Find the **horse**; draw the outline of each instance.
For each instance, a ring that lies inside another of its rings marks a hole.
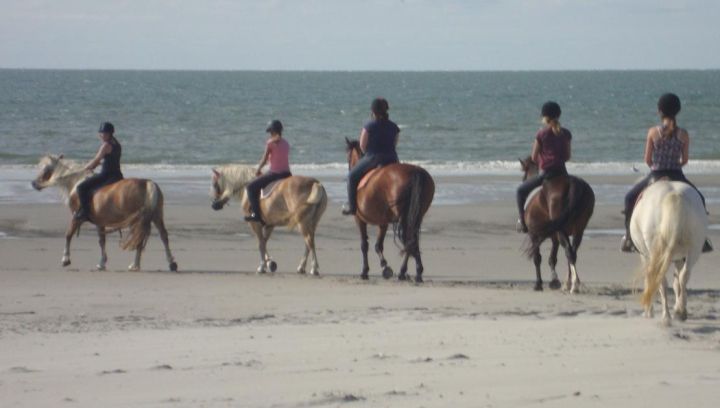
[[[378,234],[374,250],[379,255],[383,278],[388,279],[392,277],[393,271],[388,265],[383,253],[384,247],[384,240],[389,224],[393,223],[394,234],[401,241],[403,258],[398,279],[402,281],[407,279],[407,266],[410,255],[414,258],[416,265],[415,281],[421,284],[424,267],[422,263],[419,244],[422,221],[432,202],[435,190],[434,180],[426,170],[418,166],[404,163],[393,163],[374,170],[365,175],[358,188],[357,201],[357,209],[355,220],[361,234],[362,267],[361,278],[367,281],[369,272],[368,259],[368,240],[367,225],[378,225]],[[348,164],[350,170],[363,155],[358,141],[345,138]]]
[[[248,222],[257,238],[260,255],[260,263],[257,273],[275,272],[277,265],[272,259],[267,250],[267,243],[275,226],[287,226],[290,230],[297,228],[304,238],[305,244],[305,251],[297,270],[298,274],[305,274],[307,262],[310,254],[312,255],[311,275],[319,275],[319,266],[315,245],[315,234],[317,226],[327,206],[327,195],[323,186],[317,179],[301,176],[291,176],[275,182],[274,186],[269,186],[272,190],[269,195],[260,201],[261,211],[264,225],[258,222]],[[221,210],[231,198],[239,199],[246,214],[249,214],[249,204],[245,192],[245,187],[255,176],[255,167],[244,165],[226,165],[212,169],[212,185],[211,194],[213,210]]]
[[[546,179],[537,194],[531,195],[526,202],[525,221],[528,228],[529,242],[524,253],[533,260],[536,272],[536,282],[533,290],[543,291],[540,265],[542,258],[540,254],[540,246],[548,237],[553,242],[549,258],[549,264],[552,274],[552,279],[549,286],[552,290],[562,287],[555,270],[559,245],[563,245],[568,263],[568,274],[563,290],[575,293],[579,290],[580,282],[576,267],[577,253],[581,244],[584,231],[594,211],[595,199],[594,192],[588,183],[578,177],[567,175]],[[538,174],[538,166],[531,158],[519,159],[524,174],[523,181]]]
[[[89,221],[96,225],[102,255],[96,269],[106,270],[107,255],[105,247],[106,233],[125,228],[129,228],[129,234],[120,241],[121,249],[136,251],[134,262],[127,268],[132,271],[140,270],[141,255],[149,237],[152,223],[158,230],[164,247],[169,269],[175,273],[178,267],[169,248],[168,234],[164,224],[163,208],[164,204],[163,194],[157,184],[148,179],[129,178],[101,187],[93,194],[89,217]],[[58,187],[65,198],[65,202],[73,214],[80,207],[76,189],[77,184],[91,174],[79,163],[65,159],[63,155],[48,155],[41,157],[39,163],[40,173],[31,183],[32,187],[39,191],[48,187]],[[82,222],[72,217],[66,233],[66,241],[62,261],[62,267],[70,265],[70,244],[73,236],[79,229]]]
[[[708,217],[699,194],[694,188],[683,182],[660,180],[646,188],[637,202],[630,221],[631,238],[642,258],[645,286],[641,301],[644,308],[644,315],[649,318],[653,316],[653,298],[655,291],[659,292],[663,310],[662,318],[665,325],[671,325],[666,292],[667,288],[666,274],[672,262],[675,267],[673,286],[675,296],[674,317],[682,321],[687,320],[687,283],[693,266],[699,259],[708,230]]]

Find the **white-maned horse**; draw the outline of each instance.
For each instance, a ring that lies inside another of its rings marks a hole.
[[[673,262],[675,267],[673,286],[676,298],[674,309],[675,318],[684,321],[687,317],[687,284],[692,268],[699,259],[707,233],[708,217],[700,196],[694,188],[683,182],[661,180],[654,183],[647,188],[636,205],[630,222],[631,236],[634,244],[643,259],[643,268],[645,284],[642,300],[646,317],[652,317],[653,298],[656,291],[659,291],[663,310],[662,320],[665,325],[670,325],[670,317],[667,299],[667,284],[666,275]]]
[[[301,176],[291,176],[277,182],[269,196],[260,199],[260,207],[265,226],[257,222],[249,223],[257,237],[261,261],[257,273],[264,273],[268,271],[275,272],[277,265],[267,252],[267,243],[275,226],[287,226],[291,229],[297,228],[303,236],[305,243],[305,252],[296,271],[301,274],[306,273],[306,265],[310,254],[312,254],[312,266],[310,271],[312,275],[319,275],[319,265],[315,249],[315,234],[316,228],[327,206],[327,194],[321,183],[313,178]],[[249,212],[249,204],[245,192],[245,186],[255,178],[255,166],[241,165],[227,165],[213,169],[211,196],[213,200],[212,209],[219,210],[232,198],[236,198],[242,202],[242,206],[246,214]]]
[[[128,250],[135,250],[135,259],[128,269],[134,271],[140,270],[141,256],[151,232],[152,223],[158,230],[165,249],[166,257],[170,271],[177,271],[178,267],[169,248],[168,234],[164,224],[164,200],[162,192],[157,184],[147,179],[128,178],[102,187],[95,191],[90,204],[90,222],[96,225],[101,253],[100,261],[97,265],[97,270],[105,270],[107,259],[105,245],[107,232],[127,228],[128,232],[121,242],[121,248]],[[66,204],[72,212],[76,212],[80,205],[75,187],[90,174],[80,163],[65,159],[61,156],[48,155],[41,158],[39,164],[40,172],[31,184],[37,190],[56,186],[66,198]],[[70,264],[70,246],[72,238],[79,230],[81,223],[73,217],[66,232],[66,241],[62,261],[64,267]]]

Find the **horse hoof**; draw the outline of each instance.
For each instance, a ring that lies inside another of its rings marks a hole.
[[[680,321],[686,321],[688,316],[687,313],[687,311],[675,311],[674,315],[675,319],[676,319]]]
[[[268,266],[269,271],[274,273],[277,269],[277,263],[274,261],[269,261],[267,266]]]
[[[303,268],[298,268],[297,273],[302,275],[306,274],[306,270]]]
[[[96,270],[99,271],[105,271],[106,269],[106,267],[101,265],[96,265]]]
[[[364,280],[368,280],[369,278],[368,274],[366,273],[362,273],[360,276],[361,279]]]
[[[543,287],[541,283],[537,283],[534,287],[534,290],[537,291],[543,291]]]
[[[62,262],[62,266],[65,267],[71,264],[71,262],[68,258],[67,260],[63,260]]]
[[[415,281],[415,283],[422,283],[424,282],[422,277],[420,276],[416,276]]]
[[[178,266],[177,263],[173,261],[173,262],[170,263],[169,266],[170,271],[175,272],[179,271],[178,270]]]
[[[382,274],[383,278],[386,279],[390,279],[393,275],[394,273],[392,269],[388,266],[387,266],[383,269]]]
[[[319,270],[311,270],[311,273],[309,273],[313,276],[317,276],[315,277],[319,276]]]
[[[557,279],[553,280],[549,283],[549,285],[550,289],[557,290],[561,288],[561,282]]]
[[[407,275],[405,274],[401,274],[398,276],[398,280],[401,281],[406,281],[407,279]]]
[[[128,270],[132,272],[136,272],[140,270],[140,267],[135,265],[130,265],[128,268]]]

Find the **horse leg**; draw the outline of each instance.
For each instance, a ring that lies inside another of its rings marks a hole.
[[[534,289],[536,291],[543,291],[543,284],[541,274],[541,265],[542,257],[540,253],[539,247],[533,252],[533,262],[535,267],[536,273],[536,283]]]
[[[73,218],[66,232],[66,241],[62,259],[61,262],[63,267],[67,266],[71,264],[70,255],[70,246],[73,235],[77,232],[80,227],[81,223]]]
[[[674,310],[674,317],[681,321],[685,321],[687,318],[687,311],[686,307],[687,303],[687,284],[690,274],[690,263],[686,260],[684,261],[679,261],[675,263],[677,271],[675,274],[674,282],[673,286],[676,298]]]
[[[649,304],[645,307],[644,313],[644,317],[648,318],[652,318],[654,316],[653,305],[652,299]],[[648,275],[647,268],[647,260],[643,260],[643,268],[645,272],[644,283],[646,290],[651,284],[650,279]]]
[[[311,271],[311,275],[319,276],[319,264],[316,253],[315,240],[314,241],[315,233],[314,227],[313,230],[309,232],[308,237],[309,245],[312,257],[313,262],[312,263]]]
[[[424,270],[419,249],[418,249],[416,253],[412,255],[415,260],[416,264],[416,277],[415,279],[416,283],[423,283],[422,274]]]
[[[258,247],[260,255],[260,263],[257,269],[257,274],[262,274],[267,272],[266,265],[266,242],[264,233],[262,225],[259,223],[254,222],[250,223],[251,227],[257,238],[258,242]]]
[[[362,263],[363,263],[362,267],[361,278],[367,281],[368,277],[369,268],[368,261],[368,253],[369,245],[368,241],[367,224],[356,217],[356,222],[360,231],[361,237],[361,241]]]
[[[383,278],[387,279],[391,278],[393,274],[393,270],[389,267],[386,260],[384,256],[384,241],[388,227],[388,225],[380,225],[378,229],[378,234],[375,246],[375,251],[380,259],[380,265],[382,269],[382,274]]]
[[[559,247],[559,241],[556,234],[551,237],[552,245],[550,255],[548,261],[551,271],[551,282],[549,283],[549,287],[554,290],[560,289],[561,285],[556,272],[557,258]]]
[[[660,296],[661,300],[662,312],[662,322],[664,326],[670,326],[670,316],[667,298],[667,279],[663,275],[660,286],[658,289]]]
[[[410,254],[406,251],[403,256],[403,259],[401,264],[400,271],[398,277],[399,280],[403,281],[407,280],[407,271],[408,267],[407,265],[409,260]]]
[[[568,272],[564,290],[574,293],[578,292],[580,283],[576,268],[576,252],[569,238],[565,233],[561,232],[560,234],[560,243],[564,248],[568,264]]]
[[[98,242],[100,247],[101,253],[100,261],[97,266],[97,271],[104,271],[106,268],[107,257],[106,250],[106,235],[105,228],[101,226],[97,226],[98,238]]]
[[[142,250],[145,248],[139,247],[136,250],[134,262],[130,265],[129,264],[128,270],[131,271],[138,271],[140,270]]]
[[[305,244],[305,250],[300,263],[297,270],[297,273],[302,274],[306,274],[306,264],[311,251],[314,250],[314,232],[309,231],[307,227],[300,226],[300,231],[303,237]],[[318,274],[317,267],[317,262],[315,259],[310,273],[314,275]]]
[[[168,235],[167,231],[165,227],[163,218],[157,215],[153,221],[156,228],[158,229],[161,240],[164,246],[166,257],[167,263],[168,261],[170,271],[177,272],[177,263],[176,263],[169,247],[169,242]]]

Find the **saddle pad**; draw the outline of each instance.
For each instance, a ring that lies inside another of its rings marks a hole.
[[[377,167],[372,169],[362,177],[358,186],[357,190],[359,190],[366,186],[375,173],[381,168]]]
[[[635,201],[634,205],[638,205],[637,204],[642,198],[646,189],[656,182],[661,181],[672,181],[669,177],[665,176],[659,178],[651,179],[647,186],[642,190]]]
[[[541,191],[542,187],[542,186],[538,187],[537,187],[531,191],[526,200],[524,205],[524,209],[528,209],[527,208],[532,199]]]
[[[280,179],[272,182],[265,187],[261,190],[260,199],[264,199],[270,196],[272,193],[275,187],[284,179]]]

